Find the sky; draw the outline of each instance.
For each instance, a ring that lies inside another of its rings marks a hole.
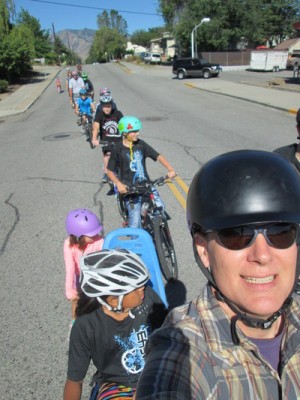
[[[65,29],[81,29],[86,28],[98,30],[96,19],[98,14],[102,14],[104,10],[110,11],[111,9],[115,9],[126,20],[129,34],[141,29],[146,30],[153,27],[163,26],[164,22],[162,17],[158,15],[158,0],[14,0],[17,14],[23,8],[28,11],[30,15],[38,19],[42,29],[51,30],[53,22],[56,32]]]

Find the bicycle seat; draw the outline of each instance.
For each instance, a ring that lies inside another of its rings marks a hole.
[[[150,279],[148,283],[158,294],[166,306],[168,308],[168,304],[160,268],[155,247],[152,238],[148,232],[139,228],[119,228],[108,233],[104,240],[103,249],[127,249],[139,255],[149,269],[150,275]]]

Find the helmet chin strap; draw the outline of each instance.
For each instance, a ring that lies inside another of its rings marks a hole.
[[[236,327],[236,323],[240,320],[245,325],[252,328],[265,330],[270,329],[273,324],[291,305],[293,301],[291,296],[287,298],[279,310],[273,313],[270,317],[266,319],[254,318],[243,312],[221,293],[217,287],[213,285],[216,291],[216,296],[217,300],[221,301],[227,304],[229,307],[236,315],[231,318],[231,333],[234,345],[239,345],[240,341],[237,334]]]
[[[111,306],[107,303],[100,297],[97,297],[98,302],[108,309],[109,310],[116,313],[120,313],[124,312],[124,308],[123,310],[122,306],[124,295],[120,295],[119,297],[118,295],[118,303],[117,307],[113,307]],[[129,316],[133,319],[135,319],[135,317],[132,313],[130,309],[129,312]]]
[[[255,318],[250,316],[241,310],[233,303],[221,293],[217,286],[209,268],[206,268],[203,264],[197,250],[196,246],[194,241],[193,246],[195,258],[201,270],[208,280],[210,285],[215,289],[216,293],[215,295],[217,300],[227,304],[229,307],[236,315],[231,318],[231,333],[234,345],[239,345],[240,342],[237,333],[236,329],[236,325],[237,321],[241,321],[247,326],[253,328],[265,330],[271,328],[272,324],[291,306],[293,300],[291,295],[287,298],[279,310],[272,314],[269,318],[265,319]]]

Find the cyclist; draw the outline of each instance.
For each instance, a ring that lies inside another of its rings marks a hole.
[[[67,299],[72,303],[72,323],[75,319],[75,310],[77,305],[79,284],[79,273],[80,275],[79,261],[80,257],[85,254],[101,250],[102,248],[104,239],[100,234],[103,229],[103,227],[97,216],[87,209],[77,209],[69,212],[65,223],[68,236],[64,243],[64,257],[66,272],[66,276],[65,291]]]
[[[57,91],[60,95],[61,91],[61,81],[59,76],[57,76],[55,82]]]
[[[188,304],[172,310],[161,329],[153,333],[147,346],[146,365],[140,378],[136,400],[182,399],[284,399],[295,400],[300,398],[300,305],[292,296],[295,279],[298,275],[296,266],[297,254],[296,238],[300,220],[300,177],[297,171],[287,160],[271,152],[251,150],[240,150],[221,155],[204,164],[192,180],[187,197],[187,220],[192,237],[195,257],[198,264],[208,281],[199,297]]]
[[[107,99],[105,98],[110,97],[112,102],[112,107],[113,109],[117,109],[117,106],[113,98],[112,97],[111,90],[108,88],[103,88],[102,90],[101,88],[99,92],[100,96],[99,101],[96,105],[96,111],[97,111],[99,107],[101,110],[101,99]]]
[[[74,70],[71,74],[73,75],[69,81],[69,95],[70,103],[73,109],[75,106],[75,102],[79,97],[79,91],[84,88],[85,88],[84,82],[82,78],[78,76],[78,72]]]
[[[88,96],[86,89],[85,88],[80,90],[79,94],[80,96],[77,100],[75,104],[75,112],[79,118],[78,119],[78,125],[82,124],[83,126],[85,122],[87,117],[85,116],[92,116],[92,115],[95,111],[95,106],[92,99]]]
[[[175,178],[176,172],[164,156],[160,154],[144,141],[139,139],[139,132],[142,127],[141,121],[137,118],[132,116],[124,116],[119,122],[118,129],[123,136],[122,140],[115,144],[109,161],[107,173],[108,177],[117,187],[119,193],[124,195],[127,191],[127,187],[150,180],[146,167],[146,158],[150,158],[161,163],[168,171],[168,178]],[[128,227],[141,228],[141,205],[142,197],[139,195],[129,196],[125,196],[125,205],[128,211]],[[156,200],[156,202],[163,206],[156,189],[153,190]],[[118,170],[118,176],[114,173]]]
[[[299,172],[300,172],[300,141],[299,143],[300,137],[300,108],[299,108],[296,115],[296,126],[298,137],[297,135],[298,143],[295,143],[278,148],[273,151],[281,155],[287,159],[291,162],[292,162]]]
[[[91,81],[88,77],[88,74],[83,72],[81,76],[83,80],[84,81],[85,87],[87,91],[88,96],[92,98],[93,101],[94,99],[94,89],[93,85]]]
[[[122,139],[121,135],[118,129],[118,124],[120,120],[123,116],[122,112],[116,109],[113,105],[113,100],[110,91],[106,90],[100,90],[100,104],[97,108],[93,126],[93,138],[92,142],[95,146],[99,145],[98,135],[100,135],[100,140],[108,143],[106,145],[102,146],[104,173],[102,180],[103,184],[108,182],[107,171],[107,167],[113,146]]]
[[[69,82],[72,77],[72,72],[71,74],[70,68],[67,68],[67,72],[66,83],[66,90],[68,94],[69,92]]]
[[[138,255],[126,250],[119,249],[115,250],[104,250],[81,257],[81,287],[82,291],[76,312],[77,318],[71,330],[67,379],[64,392],[64,400],[81,399],[82,384],[91,360],[97,369],[96,380],[96,385],[93,390],[93,398],[99,400],[105,400],[114,398],[131,399],[134,394],[137,381],[144,364],[144,349],[150,332],[160,326],[166,315],[165,307],[156,292],[149,286],[145,286],[149,278],[149,273],[145,265]]]

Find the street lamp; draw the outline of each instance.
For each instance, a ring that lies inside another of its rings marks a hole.
[[[201,26],[202,24],[210,21],[210,18],[206,17],[201,20],[200,24],[196,25],[193,29],[191,35],[191,53],[193,59],[194,57],[194,34],[197,28]]]

